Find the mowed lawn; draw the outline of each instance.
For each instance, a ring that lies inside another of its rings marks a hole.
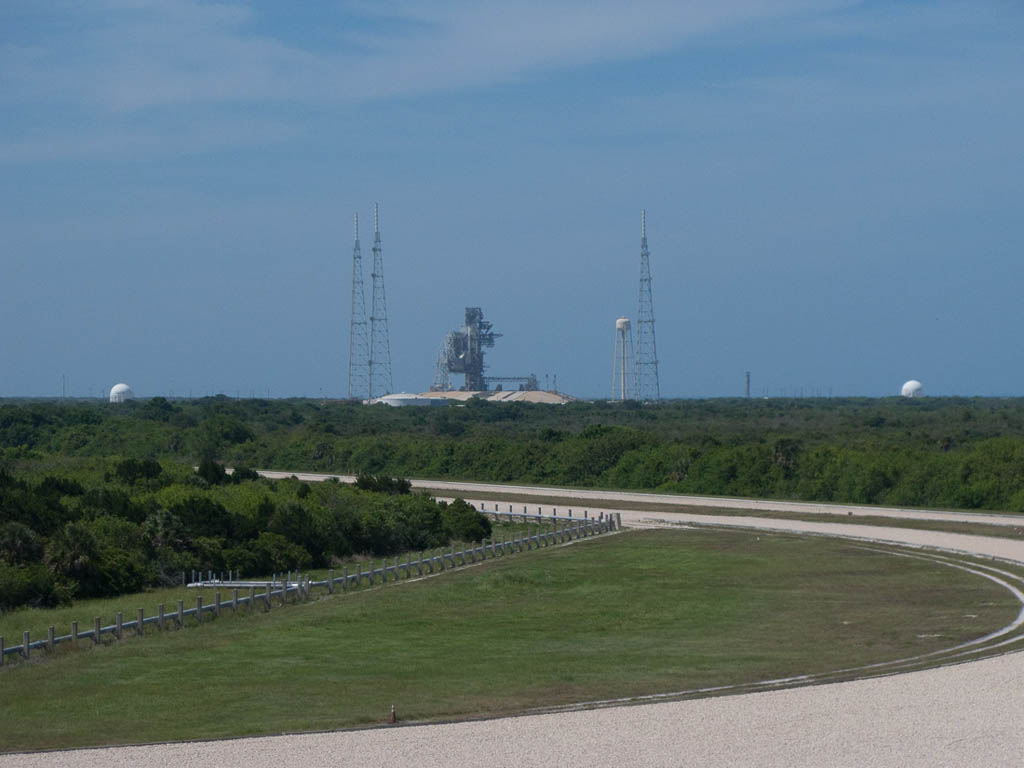
[[[598,538],[560,548],[524,553],[431,578],[320,599],[251,615],[225,616],[204,625],[30,660],[0,668],[0,751],[231,736],[384,724],[394,703],[400,721],[469,717],[518,712],[536,707],[777,678],[906,657],[946,647],[1010,622],[1020,608],[1009,593],[984,578],[926,561],[874,552],[840,540],[712,530],[651,530]]]

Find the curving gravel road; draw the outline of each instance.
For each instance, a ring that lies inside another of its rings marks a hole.
[[[449,724],[54,753],[0,756],[0,768],[181,766],[189,768],[307,768],[311,766],[441,766],[482,764],[492,766],[661,766],[819,768],[826,766],[923,768],[937,766],[1019,767],[1024,763],[1024,652],[957,665],[867,680],[725,697]],[[623,509],[623,522],[638,525],[674,525],[695,522],[866,538],[963,551],[1024,562],[1024,541],[885,527],[733,517],[712,518],[673,512],[637,512]],[[977,522],[979,516],[962,513],[936,513]],[[606,494],[603,498],[628,504],[627,495]],[[735,500],[736,508],[749,508],[750,500]]]

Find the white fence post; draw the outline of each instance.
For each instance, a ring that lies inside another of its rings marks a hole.
[[[136,630],[138,635],[144,635],[144,608],[138,608],[137,613]]]
[[[101,636],[100,617],[94,617],[94,625],[93,629],[94,631],[93,638],[96,645],[100,644],[101,640]]]
[[[22,653],[24,658],[28,659],[30,655],[30,632],[27,630],[23,632],[23,640]]]

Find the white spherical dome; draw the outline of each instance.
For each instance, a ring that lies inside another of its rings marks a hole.
[[[625,317],[619,317],[616,322],[616,328],[618,331],[627,330],[630,328],[630,320]]]
[[[109,399],[109,403],[120,403],[134,398],[133,392],[129,385],[124,383],[118,383],[110,390]]]
[[[923,386],[918,380],[909,380],[901,387],[901,395],[904,397],[921,397],[924,395]]]

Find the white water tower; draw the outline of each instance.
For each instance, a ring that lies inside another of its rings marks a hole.
[[[625,400],[631,398],[631,384],[630,377],[634,374],[633,357],[633,350],[630,319],[621,317],[616,320],[616,327],[612,382],[612,399]]]

